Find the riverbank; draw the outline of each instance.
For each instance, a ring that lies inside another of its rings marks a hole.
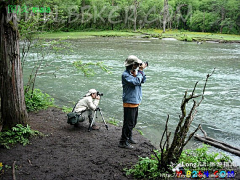
[[[198,32],[194,32],[175,30],[168,30],[164,34],[162,30],[153,29],[149,30],[141,30],[136,32],[130,31],[92,31],[70,32],[64,32],[42,33],[37,35],[37,37],[41,38],[50,39],[79,39],[83,38],[100,37],[125,37],[156,38],[160,38],[158,39],[167,38],[173,38],[177,40],[184,41],[192,42],[193,41],[202,42],[211,41],[209,42],[228,43],[240,43],[240,35],[226,34],[208,33]]]
[[[136,131],[134,131],[134,138],[139,142],[133,150],[123,149],[118,147],[118,143],[121,133],[121,128],[110,124],[108,124],[109,130],[106,129],[103,123],[98,123],[101,130],[88,132],[87,128],[88,125],[84,123],[77,127],[72,126],[66,123],[67,119],[66,114],[59,109],[54,108],[50,108],[47,110],[43,110],[36,113],[29,113],[30,123],[31,128],[39,131],[45,134],[45,136],[41,138],[36,138],[31,140],[31,144],[25,146],[17,145],[10,149],[0,149],[0,163],[2,163],[4,171],[0,171],[0,179],[12,179],[13,175],[13,164],[15,161],[15,171],[16,179],[32,180],[33,179],[44,179],[48,180],[59,179],[66,179],[70,180],[81,179],[117,179],[121,180],[126,179],[133,179],[130,177],[126,177],[123,169],[128,168],[135,164],[138,160],[139,156],[146,157],[153,153],[150,151],[154,148],[149,141]]]
[[[13,175],[18,179],[30,180],[35,179],[43,180],[44,179],[48,180],[63,179],[74,180],[79,179],[83,180],[96,179],[122,180],[127,179],[135,179],[131,176],[126,176],[125,173],[124,168],[129,168],[138,162],[139,156],[144,157],[149,157],[153,154],[152,149],[155,149],[150,142],[136,131],[133,131],[133,136],[139,143],[131,150],[119,148],[118,145],[119,138],[121,134],[121,128],[110,124],[108,124],[109,130],[106,129],[103,123],[99,122],[97,124],[101,127],[99,131],[87,131],[88,124],[85,122],[78,127],[71,126],[66,123],[66,113],[63,113],[60,109],[54,108],[51,108],[34,113],[34,112],[29,113],[30,124],[33,129],[44,133],[45,137],[31,139],[31,144],[25,146],[17,145],[9,149],[1,149],[0,154],[0,164],[4,166],[0,171],[0,180],[13,179]],[[235,177],[229,179],[239,179],[239,171],[235,171]]]

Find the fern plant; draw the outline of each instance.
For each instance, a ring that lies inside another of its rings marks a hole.
[[[43,134],[38,131],[34,130],[31,129],[29,125],[25,126],[21,125],[22,124],[17,124],[16,126],[11,129],[13,130],[3,131],[5,132],[0,132],[0,145],[4,146],[5,148],[10,149],[10,146],[18,143],[22,144],[24,146],[30,143],[29,142],[30,137],[41,135]]]

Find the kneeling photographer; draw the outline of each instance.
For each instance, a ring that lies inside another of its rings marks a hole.
[[[101,96],[104,94],[100,94],[97,90],[93,89],[90,89],[86,95],[80,100],[79,100],[74,109],[74,112],[80,114],[81,114],[81,120],[79,121],[85,121],[88,117],[89,121],[89,124],[91,124],[93,120],[93,112],[99,107],[97,107],[99,103],[100,99],[100,95]],[[92,129],[95,130],[99,130],[99,127],[93,121]],[[78,126],[78,124],[75,125]]]

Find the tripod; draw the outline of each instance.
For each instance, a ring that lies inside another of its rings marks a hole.
[[[102,113],[100,108],[96,108],[94,112],[94,114],[93,119],[89,125],[88,131],[90,132],[92,130],[92,126],[95,121],[95,118],[97,118],[97,111],[99,111],[101,115],[103,121],[107,130],[108,130],[108,126],[105,121]]]

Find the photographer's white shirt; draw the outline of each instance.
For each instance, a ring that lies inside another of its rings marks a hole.
[[[95,110],[97,107],[99,103],[99,100],[98,99],[94,99],[90,96],[87,96],[80,100],[79,101],[76,106],[74,112],[79,113],[86,110]]]

